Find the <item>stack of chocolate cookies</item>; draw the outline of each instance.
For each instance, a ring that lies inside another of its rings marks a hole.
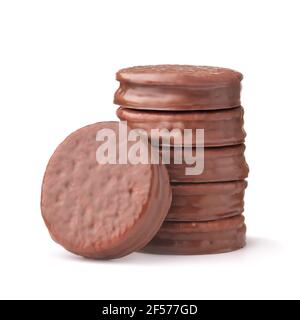
[[[151,130],[158,129],[160,133],[175,130],[175,136],[169,141],[171,160],[166,166],[170,177],[172,192],[172,202],[170,210],[162,226],[154,238],[141,250],[145,252],[168,254],[202,254],[228,252],[242,248],[245,244],[246,227],[244,221],[244,193],[247,186],[248,167],[244,155],[245,147],[244,142],[246,134],[243,128],[243,117],[244,111],[240,103],[240,96],[242,75],[238,72],[223,68],[194,66],[160,65],[128,68],[120,70],[116,76],[121,85],[115,94],[115,103],[121,107],[116,111],[119,119],[127,122],[130,129],[144,129],[151,137]],[[203,164],[203,170],[197,174],[187,174],[187,169],[193,167],[192,160]],[[191,129],[192,133],[188,144],[175,138],[178,133],[184,138],[185,129]],[[196,133],[197,129],[204,129],[204,144],[198,145]],[[163,154],[165,140],[163,135],[158,144]],[[171,161],[182,156],[182,163]]]
[[[245,148],[244,141],[246,136],[243,127],[243,109],[240,105],[241,74],[230,69],[207,67],[163,65],[157,66],[136,67],[120,70],[117,74],[120,86],[115,95],[115,103],[121,106],[116,113],[121,120],[127,121],[127,126],[122,126],[120,122],[99,122],[80,128],[68,136],[58,146],[49,160],[42,183],[41,202],[41,212],[52,239],[71,252],[88,258],[105,259],[119,258],[136,251],[167,254],[201,254],[226,252],[239,249],[245,245],[246,227],[244,221],[244,193],[247,186],[248,167],[244,155]],[[137,152],[143,161],[132,161],[131,155],[138,158]],[[132,141],[134,136],[144,141]],[[128,127],[136,130],[127,134]]]

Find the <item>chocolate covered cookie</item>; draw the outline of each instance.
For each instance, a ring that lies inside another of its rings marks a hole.
[[[101,143],[95,139],[99,131],[105,129],[116,134],[116,142],[119,147],[118,122],[102,122],[87,126],[76,131],[67,137],[56,149],[49,162],[45,173],[42,187],[41,204],[42,216],[53,239],[69,251],[85,257],[102,259],[117,258],[124,256],[145,246],[158,231],[166,216],[171,202],[171,193],[167,171],[163,165],[140,164],[99,164],[95,156]]]
[[[164,222],[160,230],[147,246],[142,249],[141,252],[160,254],[168,254],[189,255],[225,253],[243,248],[246,243],[246,229],[243,216],[238,216],[236,217],[207,222]]]
[[[196,129],[204,129],[204,146],[209,147],[224,146],[240,144],[244,142],[246,135],[243,127],[244,123],[243,115],[244,115],[243,107],[233,108],[234,109],[211,111],[206,111],[174,112],[152,111],[133,110],[125,108],[119,108],[116,113],[120,120],[127,121],[128,125],[131,129],[142,129],[146,131],[148,136],[152,137],[156,140],[158,145],[168,145],[175,146],[182,145],[184,135],[188,133],[183,129],[191,129],[190,141],[185,142],[185,146],[194,146],[199,145],[196,134]],[[169,141],[165,139],[166,135],[163,129],[167,129],[168,133],[175,129]],[[153,129],[159,129],[158,132],[151,130]]]
[[[247,181],[235,181],[231,182],[210,183],[190,184],[176,184],[172,185],[172,195],[173,195],[171,207],[165,221],[191,221],[195,222],[216,220],[239,215],[244,211],[244,195],[247,185]]]
[[[242,180],[248,177],[249,169],[244,156],[245,147],[244,143],[239,145],[229,146],[225,147],[205,148],[204,152],[198,148],[170,148],[170,156],[165,163],[170,177],[171,182],[189,183],[208,182],[234,181],[238,180]],[[197,174],[188,174],[187,168],[195,168],[196,164],[199,167],[201,163],[204,171]],[[174,158],[180,159],[182,163],[180,164],[175,164]],[[159,150],[162,156],[163,151]]]
[[[115,95],[114,102],[118,105],[134,109],[175,111],[190,110],[212,110],[232,108],[240,105],[240,97],[242,74],[231,69],[205,66],[177,65],[157,65],[155,66],[141,66],[123,69],[117,72],[116,79],[120,82],[120,86]]]

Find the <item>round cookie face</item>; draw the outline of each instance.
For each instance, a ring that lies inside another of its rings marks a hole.
[[[203,66],[177,65],[159,65],[155,66],[146,66],[134,67],[120,70],[115,77],[120,83],[120,88],[116,91],[114,100],[115,104],[135,109],[152,110],[180,111],[195,110],[211,110],[232,108],[240,105],[240,97],[242,74],[231,69]]]
[[[118,140],[118,122],[104,122],[87,126],[76,131],[66,138],[58,147],[50,159],[45,174],[42,187],[41,204],[42,215],[51,235],[54,240],[73,253],[90,258],[98,258],[105,259],[122,257],[146,245],[157,232],[167,214],[171,199],[171,193],[167,171],[163,165],[137,164],[98,164],[96,157],[96,153],[101,143],[95,139],[100,129],[108,129],[114,131]]]
[[[235,181],[231,182],[190,184],[172,184],[172,203],[166,221],[172,221],[185,222],[189,221],[196,222],[209,221],[222,219],[239,215],[244,211],[244,195],[247,185],[247,181]]]
[[[165,222],[155,237],[150,242],[147,246],[142,249],[141,252],[159,254],[176,254],[180,255],[207,254],[212,254],[229,252],[243,248],[246,244],[246,229],[243,216],[238,216],[236,217],[208,222]]]
[[[184,134],[184,129],[192,129],[191,140],[184,146],[197,146],[196,129],[204,129],[204,147],[210,147],[227,146],[240,144],[244,142],[246,135],[245,131],[243,127],[244,123],[244,111],[242,107],[235,108],[227,110],[209,111],[204,111],[198,112],[194,111],[188,112],[175,112],[149,111],[133,110],[121,107],[117,111],[117,115],[121,121],[127,121],[128,125],[131,129],[145,129],[149,137],[153,136],[157,141],[159,137],[164,137],[163,129],[167,129],[170,132],[174,132],[172,139],[168,142],[157,142],[158,145],[167,145],[176,146],[181,145]],[[151,129],[159,129],[159,136]]]
[[[217,182],[242,180],[248,177],[249,169],[244,155],[245,147],[244,143],[239,145],[210,148],[209,147],[204,149],[204,169],[200,174],[188,175],[187,172],[187,168],[193,168],[198,163],[202,163],[203,161],[201,150],[197,148],[185,148],[185,150],[181,148],[171,148],[170,153],[170,161],[166,165],[170,178],[171,182],[187,183],[210,182]],[[183,160],[181,164],[175,164],[174,158]]]
[[[209,66],[181,65],[150,65],[146,66],[140,66],[125,68],[118,71],[115,78],[119,81],[124,81],[137,84],[150,85],[184,86],[191,86],[204,87],[211,86],[215,87],[228,85],[234,82],[240,82],[243,78],[242,74],[231,69]]]

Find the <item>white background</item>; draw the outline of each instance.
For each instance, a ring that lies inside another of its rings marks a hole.
[[[1,109],[0,224],[0,298],[54,298],[113,299],[150,298],[189,299],[300,298],[299,286],[300,250],[299,170],[300,66],[299,32],[300,28],[299,1],[221,1],[121,1],[78,1],[74,0],[28,1],[0,0],[0,105]],[[104,262],[78,258],[65,251],[51,240],[41,218],[39,203],[41,182],[47,161],[57,145],[72,131],[87,124],[116,118],[112,98],[118,85],[114,73],[121,67],[160,63],[200,64],[231,67],[244,73],[242,101],[246,111],[247,157],[251,171],[246,198],[246,215],[248,227],[248,247],[242,251],[224,255],[183,257],[134,254],[120,260]]]

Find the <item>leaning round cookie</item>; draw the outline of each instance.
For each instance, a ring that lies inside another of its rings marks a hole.
[[[246,229],[243,216],[238,216],[236,217],[208,222],[165,222],[157,234],[148,245],[141,250],[141,252],[159,254],[191,255],[224,253],[234,251],[243,248],[246,244]]]
[[[85,257],[102,259],[117,258],[124,256],[145,246],[158,231],[166,216],[171,202],[171,193],[167,171],[163,165],[139,164],[108,164],[100,157],[105,147],[102,140],[104,136],[110,134],[112,144],[106,147],[114,154],[113,147],[119,148],[118,122],[102,122],[87,126],[76,131],[66,138],[58,147],[50,159],[45,173],[42,187],[41,204],[42,215],[52,238],[66,249],[74,253]],[[120,139],[121,145],[125,142]],[[112,141],[117,141],[115,146]]]
[[[226,146],[240,144],[244,142],[246,135],[243,127],[244,123],[243,115],[244,111],[242,107],[235,108],[227,110],[207,111],[174,112],[152,111],[133,110],[121,107],[117,111],[117,115],[121,121],[127,121],[128,125],[131,129],[137,129],[144,130],[153,141],[152,145],[181,146],[183,141],[183,136],[187,138],[185,146],[202,146],[203,140],[197,140],[197,129],[204,129],[204,146],[209,147]]]
[[[231,69],[205,66],[179,65],[158,65],[154,66],[140,66],[123,69],[117,72],[116,79],[120,82],[120,86],[115,94],[114,103],[120,105],[135,109],[152,110],[178,111],[187,110],[211,110],[232,108],[240,105],[240,97],[242,74]]]
[[[198,222],[216,220],[240,215],[244,210],[244,195],[247,185],[247,181],[242,181],[222,182],[216,183],[172,184],[172,202],[171,207],[165,221],[176,221],[183,222],[187,221]]]
[[[169,174],[171,182],[186,183],[211,182],[233,181],[242,180],[248,177],[249,169],[244,155],[245,149],[245,144],[241,144],[237,145],[223,147],[205,148],[204,149],[195,147],[183,148],[170,148],[170,152],[161,148],[160,149],[161,158],[163,159]]]

